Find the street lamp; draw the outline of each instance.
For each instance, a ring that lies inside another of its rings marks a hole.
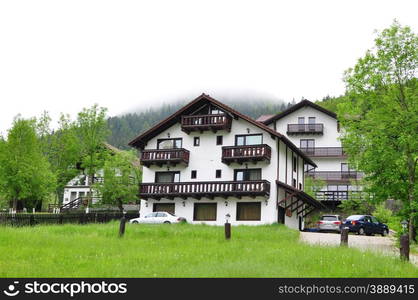
[[[406,220],[402,220],[404,221],[401,221],[401,222],[402,227],[405,231],[408,225],[408,222]]]
[[[227,223],[229,223],[230,217],[231,217],[229,213],[225,215],[226,224]]]
[[[231,217],[229,213],[225,215],[225,222],[224,226],[225,232],[225,236],[226,240],[229,240],[231,236],[231,224],[229,223],[230,217]]]

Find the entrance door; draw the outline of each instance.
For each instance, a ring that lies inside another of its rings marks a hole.
[[[285,224],[285,209],[283,207],[279,206],[278,209],[278,223],[281,224]]]

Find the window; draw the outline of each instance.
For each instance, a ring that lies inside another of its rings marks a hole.
[[[341,163],[341,171],[343,172],[347,172],[352,171],[352,170],[349,165],[348,163]]]
[[[157,217],[167,217],[167,214],[163,212],[158,212],[156,216]]]
[[[244,169],[242,170],[235,170],[234,175],[234,180],[237,181],[246,181],[257,180],[261,180],[261,169]]]
[[[297,157],[295,156],[293,156],[293,171],[296,172],[297,170]]]
[[[159,139],[157,142],[157,149],[167,149],[182,148],[182,138],[174,138],[172,139]]]
[[[157,213],[155,212],[151,213],[150,213],[145,216],[145,218],[147,218],[156,217],[157,215]]]
[[[256,134],[252,135],[237,135],[235,141],[235,146],[254,145],[258,145],[262,144],[263,140],[262,138],[262,134]]]
[[[299,190],[302,190],[302,185],[303,184],[299,183]]]
[[[174,215],[175,211],[175,204],[173,203],[154,203],[153,206],[153,211],[155,212],[159,211],[162,212],[166,212],[170,213]]]
[[[298,124],[305,124],[305,117],[298,117]]]
[[[180,180],[180,172],[176,171],[178,172],[156,172],[155,175],[155,182],[158,183],[162,183],[179,182]]]
[[[215,114],[222,114],[223,112],[217,108],[211,108],[211,113],[209,113],[214,115]]]
[[[200,137],[194,137],[194,146],[200,146]]]
[[[196,179],[197,175],[197,171],[196,170],[192,170],[191,173],[191,179]]]
[[[217,170],[216,171],[216,178],[221,178],[221,170],[219,169]]]
[[[222,145],[223,143],[223,136],[217,136],[216,139],[216,145]]]
[[[308,119],[308,123],[311,124],[316,124],[316,117],[309,117]]]
[[[215,203],[195,203],[194,206],[193,220],[196,221],[216,221],[217,209],[217,204]]]
[[[246,202],[248,203],[242,202],[238,202],[237,205],[237,220],[240,221],[257,221],[261,220],[261,202]]]
[[[297,188],[296,187],[296,183],[297,185],[296,180],[297,179],[293,179],[292,181],[293,187]]]
[[[306,148],[304,149],[308,148],[311,149],[315,148],[315,140],[313,139],[301,139],[300,142],[300,148]]]

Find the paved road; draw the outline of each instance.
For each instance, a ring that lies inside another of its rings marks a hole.
[[[348,240],[349,247],[353,247],[357,248],[361,250],[369,250],[377,252],[386,255],[390,255],[399,256],[399,249],[395,247],[395,239],[390,236],[386,237],[378,236],[362,236],[350,234]],[[332,233],[304,232],[300,232],[300,241],[311,244],[321,245],[340,246],[340,234]],[[418,265],[418,256],[414,255],[410,255],[410,261],[416,265]]]

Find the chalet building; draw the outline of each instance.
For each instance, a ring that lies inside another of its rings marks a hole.
[[[154,211],[167,211],[186,218],[191,223],[202,223],[220,225],[224,223],[229,213],[231,224],[268,224],[276,222],[283,223],[290,227],[302,229],[305,217],[316,208],[323,208],[322,204],[304,192],[304,164],[313,169],[317,166],[310,157],[279,132],[240,113],[207,95],[203,94],[129,143],[140,151],[140,160],[143,167],[143,177],[140,189],[141,204],[140,213],[144,216]]]
[[[317,166],[314,170],[309,164],[305,166],[306,175],[315,179],[319,179],[325,182],[325,186],[320,190],[316,192],[316,199],[330,207],[334,207],[350,197],[358,197],[362,195],[361,190],[361,186],[358,181],[363,177],[363,173],[357,171],[351,168],[347,161],[347,157],[339,139],[341,134],[339,125],[336,114],[314,103],[307,100],[302,101],[282,112],[276,115],[267,117],[263,116],[257,120],[278,132],[284,133],[289,140],[299,147],[300,150],[307,156],[312,159]]]

